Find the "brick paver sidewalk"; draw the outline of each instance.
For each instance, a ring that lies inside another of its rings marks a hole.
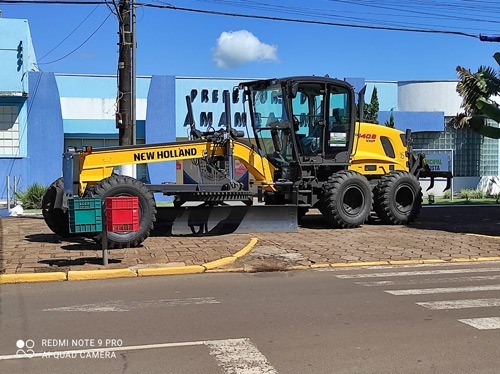
[[[388,226],[377,223],[367,224],[360,228],[345,230],[328,229],[315,211],[308,215],[297,233],[278,233],[236,234],[202,237],[179,237],[165,236],[158,230],[139,248],[110,251],[110,268],[144,267],[200,264],[232,255],[245,246],[253,236],[260,240],[252,252],[238,261],[234,266],[242,266],[252,270],[279,270],[291,265],[308,265],[319,263],[367,262],[389,260],[454,259],[461,258],[500,257],[500,206],[482,207],[432,207],[423,209],[417,221],[410,226]],[[100,247],[88,239],[66,240],[52,234],[41,218],[6,218],[0,220],[1,228],[0,273],[17,273],[100,269]]]

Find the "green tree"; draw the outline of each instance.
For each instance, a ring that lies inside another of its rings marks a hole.
[[[500,93],[500,74],[491,67],[481,66],[476,73],[471,73],[471,71],[460,66],[455,69],[460,80],[456,89],[459,94],[462,98],[462,102],[461,106],[465,111],[456,115],[450,122],[450,126],[454,128],[469,128],[478,133],[486,137],[500,139],[500,129],[487,125],[486,121],[488,118],[500,123],[500,110],[497,102],[491,99]],[[500,53],[496,52],[493,57],[500,66]]]
[[[371,98],[370,103],[371,104],[365,104],[364,109],[364,119],[368,121],[372,121],[376,123],[378,123],[378,119],[379,103],[377,89],[378,88],[374,87]]]

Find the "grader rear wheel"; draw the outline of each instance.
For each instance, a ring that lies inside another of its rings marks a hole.
[[[357,172],[347,170],[338,172],[329,178],[328,183],[325,184],[323,193],[320,202],[320,210],[328,224],[334,227],[347,228],[353,228],[362,225],[367,219],[370,213],[372,205],[372,193],[370,185],[367,179]]]
[[[383,176],[377,185],[374,190],[374,211],[383,223],[399,225],[411,223],[417,217],[420,211],[422,203],[422,193],[420,184],[415,176],[405,171],[394,171]]]
[[[63,178],[59,178],[50,185],[45,192],[42,201],[42,214],[47,225],[54,233],[63,237],[66,237],[70,236],[69,227],[69,219],[67,210],[65,211],[61,208],[57,208],[54,206],[62,206],[62,201],[64,186]],[[56,200],[60,199],[60,201]]]
[[[149,189],[141,182],[131,177],[118,175],[113,175],[101,181],[88,191],[87,196],[93,197],[100,196],[104,201],[107,197],[130,196],[137,196],[139,201],[139,227],[138,231],[120,233],[108,232],[108,248],[113,249],[125,248],[138,246],[149,236],[154,224],[156,220],[156,207],[153,195]],[[103,235],[97,235],[94,239],[100,243]]]

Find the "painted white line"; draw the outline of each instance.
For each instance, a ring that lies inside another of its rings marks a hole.
[[[262,373],[271,374],[277,374],[277,372],[269,363],[264,355],[251,343],[249,339],[234,339],[222,341],[206,342],[206,344],[210,349],[210,355],[214,356],[217,361],[219,366],[223,368],[225,373],[232,374],[258,374]]]
[[[473,299],[444,301],[426,302],[417,302],[416,304],[428,309],[437,310],[465,309],[470,308],[496,307],[500,306],[500,299],[496,298],[492,298],[488,299]]]
[[[485,291],[496,291],[500,290],[500,285],[484,285],[482,286],[476,286],[454,287],[435,288],[421,289],[393,290],[386,290],[385,292],[396,296],[415,295],[439,294],[450,293],[474,292]]]
[[[385,281],[363,282],[356,282],[356,284],[369,287],[383,286],[394,285],[400,285],[423,284],[448,283],[467,282],[489,280],[500,280],[500,275],[494,275],[492,276],[482,276],[460,277],[438,278],[437,279],[433,278],[417,279],[402,281]]]
[[[35,358],[66,357],[64,356],[75,355],[79,356],[95,352],[112,352],[138,350],[155,349],[192,346],[208,346],[210,355],[214,357],[220,367],[222,367],[226,374],[277,374],[277,372],[269,363],[266,358],[251,342],[249,338],[241,338],[239,339],[233,339],[169,343],[143,345],[92,349],[43,352],[19,355],[4,355],[0,356],[0,360],[13,360]]]
[[[487,317],[485,318],[478,318],[464,319],[460,319],[457,321],[464,323],[473,327],[480,330],[489,330],[500,329],[500,317]]]
[[[361,267],[364,270],[375,270],[394,269],[413,268],[444,267],[467,266],[471,265],[476,266],[481,263],[474,263],[452,262],[447,262],[445,263],[434,263],[420,264],[394,265],[378,265],[372,266],[352,267],[344,268],[340,267],[336,268],[322,268],[314,269],[315,271],[324,272],[330,272],[353,271],[360,270]],[[492,261],[487,263],[489,265],[500,265],[500,261]]]
[[[431,275],[449,274],[472,273],[496,272],[500,272],[500,268],[496,267],[497,268],[482,268],[472,269],[468,268],[464,269],[432,270],[421,271],[395,272],[371,273],[355,274],[348,274],[336,275],[337,278],[345,279],[366,278],[389,277]]]
[[[120,300],[111,301],[100,303],[86,304],[61,307],[42,309],[46,312],[51,312],[55,311],[60,312],[125,312],[130,310],[125,307],[124,301]]]
[[[202,345],[206,342],[200,341],[196,341],[194,342],[166,343],[134,346],[111,347],[107,348],[86,349],[82,350],[49,351],[28,354],[18,355],[4,355],[0,356],[0,360],[25,359],[58,356],[56,355],[63,356],[72,354],[76,354],[78,355],[87,353],[98,352],[113,352],[135,350],[155,349],[162,348],[180,347],[187,346],[191,346]]]
[[[209,304],[220,304],[219,301],[212,297],[203,297],[199,298],[167,299],[136,301],[126,303],[122,300],[114,300],[100,303],[76,305],[70,306],[52,308],[42,309],[46,312],[126,312],[135,309],[155,308],[159,307],[170,306],[198,305]]]

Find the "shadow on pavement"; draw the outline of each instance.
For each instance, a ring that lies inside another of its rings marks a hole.
[[[469,233],[483,235],[500,236],[500,206],[492,205],[486,206],[441,206],[423,207],[417,219],[408,226],[413,229],[443,231],[455,233]],[[312,212],[305,216],[300,223],[300,228],[311,229],[331,229],[325,222],[320,214]],[[375,225],[379,226],[383,229],[385,225],[379,220],[375,218],[371,218],[365,225]]]
[[[469,233],[483,235],[500,236],[500,206],[492,205],[486,206],[446,206],[440,207],[436,206],[423,208],[418,218],[410,227],[420,229],[445,231],[455,233]]]
[[[25,239],[30,242],[43,243],[49,243],[58,244],[62,242],[61,237],[55,234],[30,234],[32,235],[27,235],[26,234]]]
[[[101,265],[103,261],[102,258],[90,257],[82,257],[84,258],[70,259],[58,259],[42,260],[37,262],[39,263],[46,264],[52,267],[68,267],[88,264]],[[118,259],[108,259],[108,263],[121,263],[122,261]]]

